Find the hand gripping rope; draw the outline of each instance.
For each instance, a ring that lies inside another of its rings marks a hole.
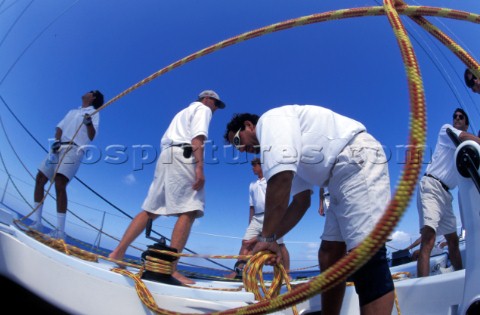
[[[480,77],[480,64],[451,39],[421,16],[435,16],[480,23],[480,15],[472,13],[443,8],[420,6],[408,6],[403,1],[384,0],[383,6],[379,6],[344,9],[305,16],[266,26],[225,40],[198,51],[165,67],[125,90],[110,100],[91,115],[102,110],[127,94],[162,75],[189,62],[229,46],[254,38],[299,26],[327,21],[357,17],[386,15],[391,25],[398,42],[407,75],[411,111],[410,120],[409,145],[412,149],[399,180],[395,193],[381,218],[373,230],[363,243],[334,265],[308,282],[298,286],[290,292],[248,306],[215,313],[213,314],[264,314],[290,307],[331,288],[344,281],[351,274],[367,262],[386,240],[402,216],[412,196],[414,188],[419,177],[426,135],[426,107],[422,79],[414,51],[404,27],[398,14],[406,15],[429,32],[446,46],[470,68],[476,76]],[[150,300],[145,304],[156,313],[173,315],[179,313],[161,309],[156,306],[154,301]]]

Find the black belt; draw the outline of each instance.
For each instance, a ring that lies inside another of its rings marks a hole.
[[[78,146],[75,142],[60,142],[61,145],[71,145]]]
[[[448,192],[449,191],[449,187],[439,179],[436,177],[430,174],[425,173],[424,176],[430,177],[438,181],[439,183],[440,181],[440,183],[444,189],[444,190]]]
[[[186,158],[190,158],[192,154],[193,151],[191,143],[179,143],[177,144],[171,144],[170,147],[181,147],[183,150],[183,156]]]
[[[180,143],[176,144],[172,144],[169,146],[173,147],[171,146],[180,147],[184,148],[182,147],[186,146],[191,146],[191,144],[189,143]]]

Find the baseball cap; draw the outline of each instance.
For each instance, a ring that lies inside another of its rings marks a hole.
[[[221,109],[225,108],[225,104],[222,100],[221,102],[219,95],[214,91],[212,90],[205,90],[201,92],[198,97],[201,98],[205,97],[209,97],[213,98],[217,100],[216,105],[217,107]]]

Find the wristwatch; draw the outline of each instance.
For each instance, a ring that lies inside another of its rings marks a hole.
[[[275,233],[274,235],[267,237],[263,237],[262,235],[258,235],[257,237],[257,241],[260,242],[264,242],[271,243],[276,241],[276,238],[277,240]]]

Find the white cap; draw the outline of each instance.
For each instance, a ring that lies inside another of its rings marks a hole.
[[[219,96],[215,91],[211,90],[205,90],[200,93],[198,97],[200,98],[209,97],[213,98],[217,100],[216,105],[217,107],[221,109],[225,108],[225,103],[222,101],[221,101]]]

